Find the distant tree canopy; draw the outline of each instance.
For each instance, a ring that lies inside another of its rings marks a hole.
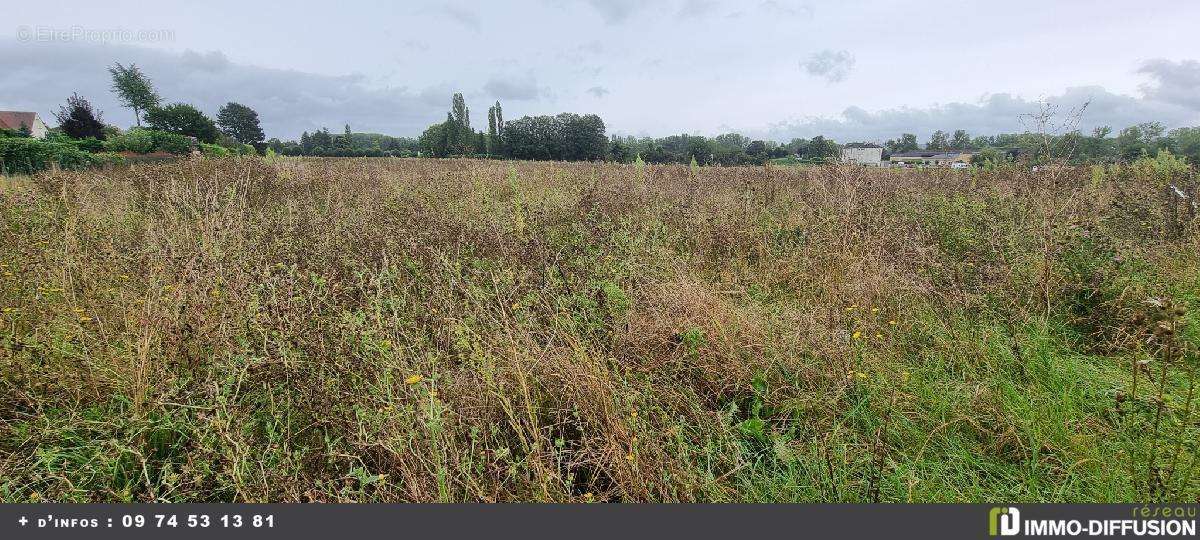
[[[258,114],[251,108],[235,102],[231,102],[223,106],[218,113],[216,121],[222,132],[227,136],[241,144],[259,145],[265,140],[265,135],[260,125]]]
[[[926,149],[931,150],[948,150],[950,147],[948,136],[943,130],[937,130],[932,133],[929,141],[926,145]]]
[[[210,143],[216,141],[220,133],[213,121],[194,106],[183,103],[176,103],[161,107],[155,107],[149,110],[145,116],[148,125],[154,129],[195,137],[201,142]]]
[[[668,163],[706,165],[759,165],[775,159],[804,163],[823,163],[839,160],[842,146],[827,137],[795,138],[784,144],[768,140],[755,140],[735,132],[709,137],[684,133],[660,138],[606,135],[606,125],[598,115],[565,113],[552,116],[528,116],[506,122],[499,101],[488,108],[486,131],[471,128],[470,110],[461,92],[453,94],[444,121],[429,126],[418,139],[352,132],[348,125],[342,134],[333,134],[327,129],[303,133],[298,142],[273,139],[265,144],[279,154],[329,156],[422,156],[435,157],[467,156],[537,160],[609,160],[621,162]],[[1098,128],[1088,135],[1077,132],[1048,137],[1032,133],[1004,134],[972,137],[966,130],[934,130],[924,148],[913,133],[905,133],[882,144],[885,159],[893,154],[924,149],[934,151],[967,150],[981,153],[974,161],[1013,159],[1017,155],[1034,162],[1046,159],[1047,154],[1076,163],[1100,163],[1135,159],[1164,149],[1187,157],[1193,164],[1200,160],[1200,127],[1175,129],[1167,134],[1161,124],[1145,123],[1123,129],[1113,138],[1111,128]]]
[[[584,161],[603,160],[608,157],[608,142],[603,121],[596,114],[580,115],[569,113],[563,113],[553,116],[526,116],[505,124],[505,142],[509,156],[518,159]]]
[[[336,135],[330,133],[328,129],[323,128],[311,134],[307,131],[302,134],[299,141],[283,141],[273,138],[267,141],[265,146],[279,154],[293,156],[368,157],[408,157],[417,156],[418,144],[414,138],[396,137],[374,133],[355,133],[351,131]]]
[[[434,157],[460,156],[487,153],[486,138],[482,133],[477,133],[471,129],[469,110],[461,93],[455,93],[452,98],[451,105],[444,122],[430,126],[418,139],[420,148],[424,154]]]
[[[117,95],[123,106],[133,109],[137,126],[141,126],[142,113],[159,106],[160,98],[150,80],[135,64],[130,64],[127,68],[118,62],[108,69],[112,78],[112,89]]]
[[[63,134],[75,139],[93,138],[103,140],[105,136],[101,111],[94,111],[89,101],[77,94],[73,94],[55,115],[60,125],[59,128]]]
[[[883,145],[888,154],[908,152],[919,150],[920,148],[916,134],[905,133],[897,140],[889,140]]]

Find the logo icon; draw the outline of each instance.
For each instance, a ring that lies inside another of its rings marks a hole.
[[[1014,507],[992,507],[989,513],[989,536],[1014,536],[1018,534],[1020,530],[1020,513],[1018,509]]]

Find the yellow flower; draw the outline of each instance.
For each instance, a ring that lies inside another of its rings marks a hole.
[[[883,338],[883,335],[880,333],[876,333],[875,336],[878,339]]]
[[[626,457],[627,461],[632,462],[635,460],[635,457],[633,453],[632,452],[626,455]]]
[[[860,331],[856,331],[852,334],[852,338],[855,339],[857,339],[861,338],[861,333]]]
[[[635,409],[631,411],[631,416],[632,418],[636,418],[638,415],[638,413],[636,409]]]
[[[889,320],[888,323],[889,325],[893,325],[893,326],[898,324],[896,320]]]
[[[877,307],[872,307],[871,310],[872,313],[877,313],[881,310]]]
[[[856,375],[859,379],[865,379],[867,378],[867,374],[863,372],[857,372]]]
[[[3,308],[2,309],[3,313],[10,313],[16,310],[18,308],[10,307],[5,307]]]
[[[82,316],[79,318],[80,322],[85,322],[83,323],[89,322],[93,320],[91,317],[83,316]]]
[[[418,374],[414,374],[404,379],[404,383],[408,385],[413,385],[418,383],[422,381],[423,379],[422,375]]]
[[[586,501],[590,502],[594,500],[594,496],[592,492],[588,492],[583,495],[583,499]]]
[[[437,390],[430,390],[428,394],[432,397],[438,397],[439,394]]]

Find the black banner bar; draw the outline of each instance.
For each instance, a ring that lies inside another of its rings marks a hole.
[[[690,538],[910,538],[947,539],[1060,538],[1194,538],[1196,534],[1197,504],[1113,505],[675,505],[633,504],[554,505],[538,504],[488,505],[150,504],[124,505],[17,504],[0,506],[0,538],[60,539],[221,538],[226,540],[284,538],[485,538],[502,537],[570,539]]]

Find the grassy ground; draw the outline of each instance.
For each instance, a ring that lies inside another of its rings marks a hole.
[[[40,175],[0,194],[0,499],[82,501],[1196,501],[1200,496],[1195,382],[1200,261],[1194,211],[1167,195],[1155,169],[960,172],[834,168],[705,168],[399,159],[290,160],[192,160],[127,170]]]

